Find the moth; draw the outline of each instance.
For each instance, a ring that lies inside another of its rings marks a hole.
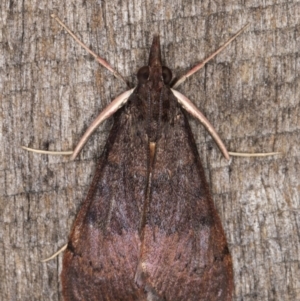
[[[74,151],[72,158],[75,158],[89,136],[102,121],[113,114],[114,121],[86,198],[75,220],[63,258],[63,267],[61,277],[64,301],[135,300],[155,300],[160,301],[193,300],[228,301],[232,300],[233,284],[233,273],[232,262],[223,228],[209,191],[194,139],[186,115],[186,111],[197,117],[214,137],[225,157],[229,157],[226,148],[210,124],[197,108],[184,96],[170,87],[172,73],[170,69],[162,65],[159,35],[154,37],[150,52],[148,65],[140,68],[137,74],[138,83],[135,88],[125,92],[115,99],[99,116],[92,124]],[[243,28],[222,47],[205,61],[194,68],[178,81],[173,87],[198,70],[242,32]],[[99,62],[114,73],[117,77],[123,78],[105,61],[97,56]]]

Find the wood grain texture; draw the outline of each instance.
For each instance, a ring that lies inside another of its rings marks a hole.
[[[0,214],[1,257],[0,268],[0,300],[62,300],[60,279],[61,257],[45,264],[39,262],[65,244],[73,221],[93,176],[96,162],[104,146],[110,122],[103,125],[89,141],[78,160],[70,163],[67,158],[52,157],[30,154],[20,149],[20,145],[53,150],[72,149],[90,122],[111,100],[127,88],[95,62],[50,18],[50,13],[56,13],[89,45],[106,59],[123,75],[132,81],[138,68],[145,64],[154,32],[160,35],[164,62],[178,76],[210,54],[230,36],[249,21],[250,27],[221,54],[201,71],[190,78],[179,90],[190,98],[206,115],[230,150],[249,151],[282,151],[286,155],[279,157],[242,159],[234,158],[229,162],[225,161],[210,137],[198,123],[191,120],[193,131],[214,199],[223,223],[233,260],[235,279],[235,300],[300,300],[299,239],[299,213],[300,187],[299,183],[300,125],[299,117],[300,79],[298,74],[300,41],[299,32],[300,1],[247,1],[243,4],[235,1],[214,2],[210,1],[106,1],[5,1],[0,2],[0,97],[1,101],[0,170],[1,191]]]

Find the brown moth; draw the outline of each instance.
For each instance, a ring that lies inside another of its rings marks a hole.
[[[209,191],[194,139],[184,111],[169,86],[172,76],[169,68],[162,66],[161,59],[159,37],[155,36],[151,47],[148,66],[143,67],[137,72],[138,84],[123,107],[114,114],[114,123],[87,196],[74,223],[67,248],[64,254],[62,275],[63,295],[65,300],[173,300],[213,300],[228,301],[232,299],[233,281],[232,260],[228,249],[225,235]]]
[[[212,126],[197,108],[185,96],[170,87],[172,73],[169,68],[162,66],[159,37],[155,36],[151,47],[148,65],[138,69],[138,86],[123,93],[108,105],[91,125],[75,149],[71,158],[75,158],[90,135],[102,121],[113,115],[114,122],[86,198],[75,221],[63,259],[63,268],[61,276],[64,301],[148,300],[167,301],[185,300],[228,301],[232,300],[233,284],[232,260],[228,249],[225,235],[209,191],[194,139],[185,112],[185,110],[200,120],[213,137],[226,158],[230,158],[226,148]],[[195,72],[222,50],[246,28],[246,26],[203,62],[192,69],[174,84],[174,88]],[[124,80],[109,64],[86,47],[54,14],[53,17],[84,47],[104,66],[120,79]]]

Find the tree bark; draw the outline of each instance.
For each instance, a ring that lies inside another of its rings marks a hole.
[[[73,149],[90,122],[111,100],[128,88],[99,64],[77,44],[50,16],[54,12],[89,46],[104,58],[132,83],[136,83],[135,75],[138,68],[146,64],[153,34],[161,35],[162,55],[166,64],[177,78],[209,55],[248,22],[250,26],[220,54],[178,88],[200,108],[215,127],[230,151],[263,152],[280,151],[283,155],[260,158],[232,158],[226,161],[208,133],[191,117],[191,122],[201,159],[205,167],[214,200],[223,223],[234,265],[235,289],[234,300],[300,300],[300,259],[299,230],[300,184],[299,180],[300,162],[300,79],[298,74],[300,41],[299,34],[300,2],[294,1],[149,1],[98,1],[94,0],[76,1],[13,1],[3,0],[0,4],[0,92],[1,106],[0,165],[1,197],[0,233],[1,239],[0,300],[61,300],[60,272],[62,255],[46,263],[40,261],[55,252],[67,242],[69,232],[77,212],[84,198],[111,125],[111,120],[99,127],[76,160],[71,162],[68,158],[34,154],[20,149],[21,145],[40,149],[59,150]]]

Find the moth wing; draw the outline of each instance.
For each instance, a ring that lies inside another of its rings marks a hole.
[[[209,191],[194,139],[186,117],[179,106],[169,120],[162,125],[161,136],[156,145],[156,154],[151,181],[151,188],[149,205],[146,215],[143,240],[141,248],[141,255],[136,277],[137,282],[146,289],[153,298],[156,296],[157,300],[190,300],[231,301],[233,282],[232,261],[227,246],[226,238],[218,215]],[[175,96],[168,96],[172,98],[176,102]]]
[[[128,101],[127,105],[115,114],[114,124],[108,138],[107,143],[99,163],[92,183],[87,196],[75,220],[69,240],[68,247],[64,255],[62,275],[63,296],[66,301],[126,300],[143,300],[144,293],[135,285],[134,278],[138,261],[140,244],[139,231],[143,206],[146,182],[146,166],[147,158],[144,125],[137,127],[136,119],[140,117],[135,105],[131,104],[137,101],[134,93]]]

